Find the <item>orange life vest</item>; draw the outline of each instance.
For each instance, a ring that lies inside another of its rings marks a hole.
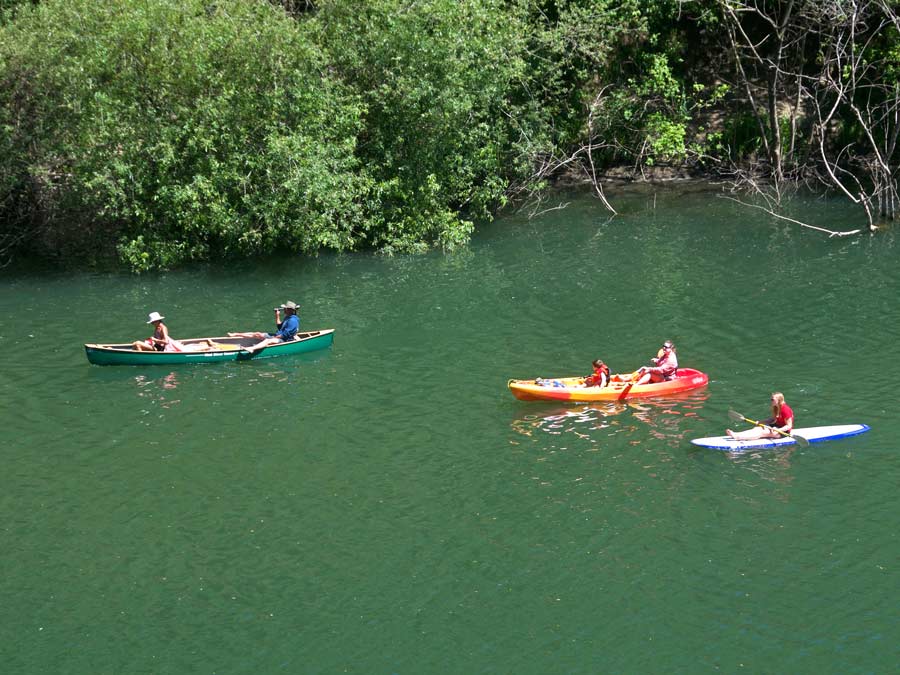
[[[596,386],[602,384],[605,380],[608,384],[610,375],[610,369],[605,363],[599,367],[595,367],[592,375],[585,378],[585,386]]]

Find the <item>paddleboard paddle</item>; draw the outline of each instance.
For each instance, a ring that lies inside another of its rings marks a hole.
[[[767,425],[762,422],[748,418],[733,410],[729,410],[728,417],[735,421],[743,421],[758,426],[768,428],[785,437],[794,439],[800,447],[806,447],[809,445],[809,441],[804,437],[797,435],[788,433],[774,427]]]

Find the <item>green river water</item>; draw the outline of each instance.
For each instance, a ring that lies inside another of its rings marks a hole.
[[[590,196],[559,195],[569,206],[531,218],[515,213],[482,228],[460,252],[390,257],[366,254],[258,261],[143,277],[4,269],[0,274],[0,425],[3,431],[0,671],[11,674],[352,673],[888,673],[900,669],[898,361],[891,356],[900,337],[900,245],[895,232],[831,239],[702,192],[646,190],[610,194],[621,215],[611,219]],[[89,366],[82,343],[128,341],[147,336],[146,314],[160,311],[175,338],[270,328],[273,306],[289,299],[300,303],[303,329],[336,328],[333,348],[296,357],[215,365],[146,368]],[[507,378],[585,374],[596,356],[625,373],[646,362],[666,337],[676,341],[680,363],[710,373],[707,388],[668,399],[587,406],[516,401],[506,389]],[[773,390],[784,391],[800,426],[865,422],[872,431],[849,439],[735,456],[690,445],[690,438],[724,433],[730,408],[762,418]],[[860,226],[859,217],[840,202],[797,200],[793,215],[838,230]]]

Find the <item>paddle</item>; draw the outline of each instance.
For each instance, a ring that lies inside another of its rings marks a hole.
[[[744,421],[760,427],[767,427],[779,434],[785,437],[794,439],[801,447],[806,447],[809,445],[809,441],[802,436],[789,434],[774,427],[771,427],[759,421],[750,419],[733,410],[729,410],[728,414],[731,419],[737,421]]]
[[[638,380],[642,377],[643,374],[642,369],[643,367],[637,370],[632,372],[629,376],[629,380],[626,384],[626,388],[628,391],[632,387],[637,384]]]
[[[614,376],[610,375],[610,381],[608,386],[620,388],[630,388],[636,382],[639,371],[634,371],[629,374],[617,374]],[[613,377],[621,378],[620,379],[613,381]]]
[[[626,377],[630,378],[626,381],[609,382],[608,386],[613,387],[618,390],[617,397],[620,401],[629,395],[631,389],[635,384],[638,378],[639,371],[634,371],[627,376],[618,375],[618,377]]]

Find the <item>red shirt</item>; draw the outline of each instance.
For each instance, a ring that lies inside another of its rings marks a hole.
[[[774,420],[771,426],[778,427],[782,427],[786,425],[788,420],[792,420],[794,415],[792,410],[786,403],[782,403],[778,416]],[[793,420],[790,425],[792,426],[786,430],[791,431],[793,424]]]

